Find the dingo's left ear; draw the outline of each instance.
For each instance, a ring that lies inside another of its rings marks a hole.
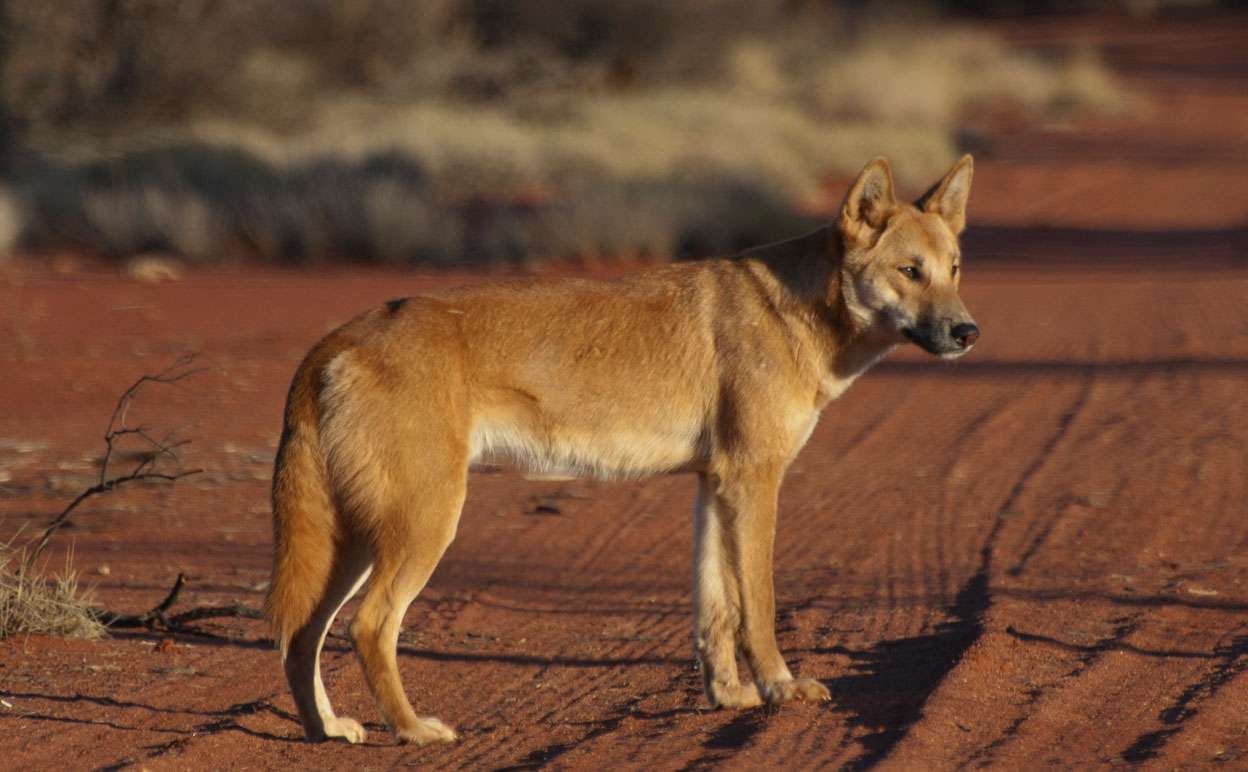
[[[887,160],[878,156],[865,166],[849,190],[840,212],[840,229],[847,244],[864,248],[872,246],[890,217],[897,210],[892,173]]]
[[[962,157],[945,176],[916,202],[916,206],[922,211],[939,214],[956,236],[964,230],[966,219],[966,208],[971,186],[973,170],[973,157],[968,153]]]

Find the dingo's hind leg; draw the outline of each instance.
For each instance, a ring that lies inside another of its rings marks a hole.
[[[387,503],[388,512],[375,544],[376,559],[372,578],[351,628],[351,634],[369,686],[386,721],[402,742],[418,744],[453,741],[459,738],[451,728],[436,718],[417,716],[405,694],[397,666],[397,642],[405,612],[426,584],[442,555],[454,537],[466,490],[467,453],[450,468],[443,467],[427,471],[416,495]]]
[[[318,601],[309,621],[292,636],[283,665],[307,738],[313,742],[329,738],[342,738],[352,743],[362,742],[367,734],[361,724],[352,718],[335,715],[325,690],[320,669],[320,655],[326,635],[340,609],[358,590],[368,576],[370,568],[368,556],[362,547],[356,546],[339,551],[324,596]]]

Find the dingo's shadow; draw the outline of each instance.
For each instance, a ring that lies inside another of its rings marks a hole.
[[[900,639],[881,641],[868,649],[855,651],[839,646],[807,650],[819,653],[836,653],[850,657],[853,662],[851,674],[821,681],[831,692],[833,709],[848,713],[847,723],[851,726],[865,728],[870,732],[858,739],[864,753],[850,765],[850,769],[867,769],[883,759],[917,721],[928,698],[958,661],[968,645],[980,634],[975,621],[956,620],[941,626],[933,633]]]

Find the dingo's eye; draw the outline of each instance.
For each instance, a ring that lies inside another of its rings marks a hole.
[[[951,278],[956,278],[959,271],[959,266],[955,264],[952,268],[951,273]]]
[[[899,267],[899,271],[908,278],[916,281],[920,279],[921,275],[918,269],[915,266],[908,265]]]

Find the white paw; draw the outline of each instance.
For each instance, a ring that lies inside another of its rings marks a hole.
[[[763,684],[760,688],[760,693],[766,702],[773,705],[778,705],[797,700],[809,702],[817,702],[831,700],[830,693],[826,687],[817,680],[808,678],[778,680]]]
[[[395,729],[400,742],[421,745],[437,742],[453,742],[459,739],[457,734],[448,726],[439,720],[431,717],[417,719],[415,723],[410,726]]]
[[[348,717],[337,717],[325,723],[325,732],[327,737],[336,738],[343,738],[353,745],[365,741],[367,733],[363,726],[355,719]]]
[[[754,683],[739,684],[713,683],[710,687],[711,692],[708,696],[713,707],[735,709],[756,707],[763,702],[758,690]]]

